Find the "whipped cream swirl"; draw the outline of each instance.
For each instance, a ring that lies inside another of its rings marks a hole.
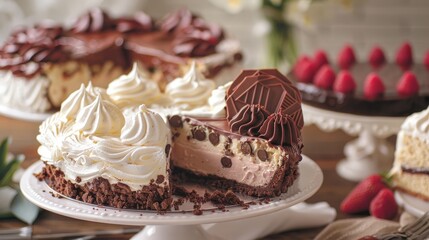
[[[143,105],[137,107],[121,109],[113,103],[109,97],[103,96],[102,90],[83,86],[70,95],[60,112],[56,113],[43,122],[40,128],[40,133],[37,138],[41,145],[38,150],[43,161],[58,167],[64,172],[66,178],[74,183],[79,176],[80,182],[77,184],[84,184],[100,177],[107,179],[112,184],[120,182],[127,184],[134,191],[141,190],[143,186],[148,185],[160,175],[167,176],[168,164],[168,157],[165,151],[166,147],[171,142],[171,134],[166,123],[160,115],[150,111]]]
[[[15,76],[13,74],[10,70],[6,72],[0,72],[0,104],[9,107],[18,109],[23,111],[40,113],[48,111],[52,107],[47,97],[47,91],[49,84],[49,80],[44,77],[40,75],[37,75],[31,79],[27,79]]]
[[[427,109],[417,113],[415,113],[406,118],[406,119],[402,125],[401,128],[402,131],[415,137],[417,137],[429,144],[429,106]]]
[[[201,74],[197,71],[195,62],[193,62],[188,72],[184,76],[183,78],[177,78],[171,82],[166,86],[165,92],[172,100],[173,104],[180,105],[182,109],[187,110],[197,107],[201,106],[206,105],[212,91],[215,87],[215,83],[211,80],[203,79]]]
[[[168,136],[169,129],[164,127],[165,122],[159,114],[156,114],[148,110],[145,105],[140,105],[137,111],[132,113],[127,116],[127,121],[122,129],[120,139],[124,144],[135,145],[159,145],[160,143],[165,142],[165,137]]]
[[[124,125],[125,121],[124,117],[120,109],[112,103],[108,101],[102,99],[101,95],[98,95],[96,99],[92,103],[81,109],[77,115],[76,120],[75,129],[81,131],[86,135],[107,136],[119,136],[121,130]]]
[[[121,107],[144,104],[151,104],[161,96],[160,90],[156,82],[148,79],[148,77],[138,69],[138,67],[135,62],[131,71],[128,75],[123,75],[109,84],[107,89],[107,93],[118,106]]]

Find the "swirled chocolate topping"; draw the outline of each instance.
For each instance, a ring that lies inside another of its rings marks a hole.
[[[259,131],[260,135],[258,136],[267,140],[271,143],[276,145],[287,146],[291,146],[295,144],[301,145],[301,136],[300,131],[293,120],[290,115],[286,115],[281,112],[277,112],[270,115],[264,122],[262,126]]]
[[[255,136],[259,136],[259,130],[262,125],[268,116],[268,112],[260,105],[250,105],[250,104],[243,107],[229,122],[231,131],[240,133],[242,135]]]
[[[61,46],[59,45],[57,40],[63,35],[63,29],[59,26],[52,26],[36,25],[38,26],[18,30],[11,35],[0,49],[0,69],[4,69],[11,70],[14,74],[22,76],[32,76],[40,71],[40,66],[33,65],[31,66],[25,66],[25,64],[31,61],[39,63],[39,62],[54,61],[62,61],[67,55],[61,50]]]
[[[134,18],[123,18],[117,19],[115,24],[116,28],[117,31],[122,32],[150,32],[154,30],[155,29],[155,25],[153,20],[149,15],[142,11],[138,11],[134,16]]]
[[[224,39],[224,33],[221,27],[215,24],[210,24],[206,23],[203,19],[199,18],[195,18],[192,25],[185,27],[181,32],[177,34],[177,38],[173,43],[173,50],[176,55],[181,56],[195,57],[208,55],[213,53],[216,51],[216,47],[219,42]]]
[[[161,19],[160,27],[161,31],[165,32],[166,33],[175,33],[191,25],[193,21],[197,16],[192,14],[188,9],[180,9],[176,11],[169,14],[162,20]]]
[[[114,21],[108,16],[106,12],[99,8],[93,8],[86,13],[79,17],[75,23],[74,23],[72,28],[72,32],[77,33],[97,32],[112,29],[114,28]]]
[[[283,115],[289,115],[295,122],[296,125],[300,130],[303,126],[303,118],[301,106],[301,97],[296,87],[283,75],[275,69],[263,69],[261,70],[244,70],[233,82],[230,88],[228,89],[226,99],[226,105],[227,119],[230,121],[242,108],[248,104],[253,104],[260,105],[270,114],[281,111]]]

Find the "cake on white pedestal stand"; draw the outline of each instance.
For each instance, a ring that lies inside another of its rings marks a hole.
[[[190,210],[183,213],[181,211],[169,212],[164,215],[160,215],[153,211],[143,211],[124,209],[117,209],[86,204],[82,202],[66,198],[58,198],[51,195],[52,190],[46,183],[39,181],[32,175],[41,171],[43,164],[40,160],[27,169],[22,178],[20,184],[21,190],[25,197],[38,206],[49,211],[62,215],[83,220],[90,221],[113,224],[141,226],[146,225],[143,230],[131,239],[159,240],[172,239],[178,240],[201,239],[216,239],[203,229],[202,224],[230,221],[253,217],[276,212],[294,205],[305,200],[317,192],[323,181],[323,175],[321,170],[317,164],[304,155],[299,165],[300,175],[288,192],[278,197],[272,198],[270,203],[250,205],[248,209],[244,209],[241,207],[227,207],[227,212],[217,211],[204,211],[204,215],[196,216]]]
[[[342,113],[326,110],[303,104],[302,107],[306,125],[314,124],[324,131],[328,132],[340,129],[352,136],[358,136],[358,138],[346,144],[344,148],[345,159],[341,160],[337,167],[337,171],[340,176],[351,181],[360,181],[372,174],[379,173],[389,170],[392,165],[394,157],[394,146],[385,140],[388,137],[398,133],[401,125],[406,117],[382,117],[366,116]]]

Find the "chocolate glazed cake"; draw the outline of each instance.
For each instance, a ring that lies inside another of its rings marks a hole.
[[[224,83],[226,76],[238,74],[240,70],[241,52],[238,42],[234,40],[226,38],[223,31],[219,26],[207,22],[201,18],[184,9],[174,12],[157,22],[143,12],[138,12],[132,17],[112,18],[100,9],[93,9],[78,18],[71,28],[67,29],[60,26],[41,24],[15,31],[0,47],[0,104],[27,112],[45,112],[58,109],[61,104],[69,94],[78,89],[81,83],[87,84],[90,80],[94,86],[106,88],[111,81],[130,69],[133,62],[137,62],[151,74],[151,78],[156,79],[162,88],[171,80],[182,74],[182,65],[186,65],[193,61],[202,69],[204,74],[220,84]]]
[[[367,62],[356,63],[352,47],[346,46],[340,53],[338,57],[338,63],[334,65],[329,63],[323,51],[318,51],[313,59],[303,56],[298,61],[294,69],[288,76],[296,83],[305,104],[332,111],[361,115],[376,116],[407,116],[415,112],[421,111],[429,105],[429,67],[419,63],[413,63],[412,57],[411,46],[404,44],[397,54],[397,63],[387,63],[383,52],[379,47],[375,47],[370,54]]]
[[[302,141],[300,132],[303,125],[300,94],[290,81],[276,70],[245,70],[233,81],[226,94],[226,118],[214,119],[206,119],[175,115],[168,117],[173,136],[173,147],[171,161],[173,175],[179,180],[186,180],[195,181],[216,188],[227,189],[253,196],[264,197],[276,196],[287,191],[299,174],[298,165],[301,158]]]

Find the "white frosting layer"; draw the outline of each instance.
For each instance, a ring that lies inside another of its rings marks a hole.
[[[149,80],[147,76],[140,71],[139,71],[136,63],[135,62],[131,71],[128,75],[123,75],[114,81],[110,83],[107,89],[107,93],[112,99],[119,107],[124,107],[133,105],[148,104],[152,103],[162,96],[159,88],[156,82]]]
[[[40,133],[37,138],[41,145],[38,150],[42,160],[58,167],[65,173],[66,178],[74,183],[78,176],[81,180],[80,185],[99,177],[105,178],[112,184],[119,182],[129,185],[132,190],[140,190],[142,186],[149,185],[151,180],[155,180],[159,174],[167,177],[168,158],[165,152],[166,145],[170,143],[171,135],[167,125],[159,115],[150,111],[143,105],[137,108],[120,110],[114,103],[102,96],[98,90],[83,87],[70,95],[59,112],[47,119],[40,127]]]
[[[40,75],[36,76],[31,79],[27,79],[20,77],[14,76],[11,71],[4,72],[0,72],[0,104],[9,107],[18,109],[23,111],[40,113],[45,112],[51,108],[51,105],[47,97],[47,90],[49,82],[46,78]]]

